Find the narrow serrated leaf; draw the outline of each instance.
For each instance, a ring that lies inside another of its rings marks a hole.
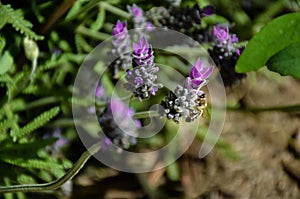
[[[51,174],[50,175],[49,171],[42,170],[39,172],[39,176],[38,174],[39,178],[40,178],[45,181],[48,182],[53,180],[53,178]]]
[[[33,177],[30,176],[25,174],[20,174],[19,176],[18,174],[17,181],[21,184],[32,184],[36,183],[36,182]]]
[[[0,154],[0,157],[1,161],[2,161],[9,164],[24,168],[43,169],[49,170],[52,169],[62,169],[62,167],[60,164],[53,162],[47,162],[42,160],[36,159],[30,159],[16,158],[12,158],[9,156]]]
[[[28,134],[37,129],[41,127],[48,122],[53,118],[59,113],[60,109],[59,107],[55,107],[43,113],[37,117],[32,121],[18,131],[13,131],[11,132],[11,136],[15,138],[20,138],[27,135]]]
[[[5,151],[9,153],[15,153],[17,151],[21,151],[30,150],[32,151],[41,148],[45,148],[45,147],[54,143],[57,141],[57,138],[48,138],[50,139],[37,140],[32,142],[24,143],[15,144],[2,146],[0,148],[0,153]]]
[[[36,34],[36,33],[31,30],[32,26],[31,22],[28,21],[24,19],[23,15],[20,11],[16,10],[15,10],[9,5],[4,5],[0,4],[0,18],[1,16],[0,23],[0,28],[6,24],[7,23],[12,25],[15,29],[16,30],[32,39],[37,40],[41,40],[45,37]]]

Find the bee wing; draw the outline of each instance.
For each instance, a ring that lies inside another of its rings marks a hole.
[[[201,116],[206,119],[210,118],[211,114],[210,113],[209,107],[205,107],[207,108],[202,109],[202,113]]]

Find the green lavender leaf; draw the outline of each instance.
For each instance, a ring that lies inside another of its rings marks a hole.
[[[25,126],[18,131],[11,131],[11,136],[15,139],[23,137],[37,129],[41,127],[48,122],[58,114],[60,110],[59,107],[55,107],[45,112],[38,116]]]
[[[33,25],[28,21],[24,19],[23,14],[19,11],[13,9],[10,5],[6,5],[0,4],[0,29],[6,24],[10,24],[14,27],[16,31],[18,31],[28,37],[35,40],[41,40],[45,37],[35,34],[31,29]]]
[[[45,170],[54,169],[63,169],[63,167],[59,164],[55,162],[51,162],[49,161],[47,162],[42,160],[36,159],[28,159],[18,158],[14,158],[8,155],[2,154],[0,154],[0,157],[1,161],[2,161],[9,164],[24,168],[41,169],[47,169]]]

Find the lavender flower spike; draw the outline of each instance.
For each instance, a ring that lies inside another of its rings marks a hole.
[[[185,118],[185,122],[191,122],[203,114],[203,110],[206,106],[206,102],[205,93],[201,89],[207,82],[207,78],[209,78],[213,71],[213,67],[204,67],[200,59],[197,59],[195,66],[193,66],[189,77],[187,77],[183,84],[177,86],[173,93],[172,90],[169,94],[161,104],[164,110],[160,110],[160,115],[166,115],[168,119],[171,119],[177,123],[179,123],[180,118]]]
[[[118,20],[116,25],[113,29],[112,32],[113,40],[112,42],[114,47],[118,48],[123,47],[127,48],[130,47],[130,39],[128,33],[126,21],[120,22],[122,21]]]
[[[133,39],[136,43],[140,39],[145,36],[145,32],[153,30],[153,24],[149,21],[147,19],[144,15],[144,13],[142,9],[135,4],[131,5],[133,6],[127,6],[127,8],[131,16],[135,31],[135,33],[137,34],[133,35]]]
[[[136,23],[139,23],[142,19],[143,21],[143,14],[141,8],[140,8],[135,4],[134,3],[132,7],[129,6],[128,9],[132,14]]]
[[[141,101],[150,97],[150,95],[155,95],[158,89],[163,86],[160,84],[154,83],[157,78],[156,73],[160,70],[154,63],[154,57],[152,48],[143,36],[138,43],[133,45],[134,47],[134,51],[132,55],[133,59],[133,69],[127,71],[125,88],[130,91],[134,93],[135,97],[136,97]]]
[[[130,68],[131,64],[131,57],[129,53],[130,49],[130,37],[128,33],[126,21],[120,22],[122,21],[118,20],[116,25],[115,26],[112,30],[112,37],[113,35],[112,44],[112,48],[113,48],[109,54],[108,53],[109,61],[114,60],[112,64],[110,66],[111,71],[113,71],[114,78],[118,79],[119,78],[118,74],[120,70],[124,70],[124,71]]]
[[[104,111],[99,117],[98,119],[101,127],[106,136],[103,139],[103,144],[105,148],[108,148],[112,143],[121,148],[122,149],[128,149],[131,145],[135,145],[137,142],[136,138],[137,134],[137,129],[142,126],[139,120],[135,120],[132,126],[132,117],[134,113],[134,110],[127,106],[123,102],[118,99],[112,98],[108,106]],[[121,123],[116,123],[117,120]]]
[[[191,71],[190,74],[189,79],[192,84],[191,86],[194,87],[192,88],[199,87],[201,84],[201,87],[205,85],[206,83],[206,79],[211,75],[213,71],[213,67],[204,67],[199,57],[196,62],[195,66],[193,66]]]
[[[236,83],[240,83],[241,80],[247,75],[235,72],[235,67],[236,63],[244,48],[245,47],[238,47],[237,43],[239,42],[238,37],[234,34],[230,34],[228,24],[222,25],[218,24],[214,26],[212,33],[215,38],[215,42],[213,43],[212,48],[208,50],[210,55],[220,71],[221,76],[225,85],[226,86],[230,86]]]

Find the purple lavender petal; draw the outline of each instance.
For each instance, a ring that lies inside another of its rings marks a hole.
[[[201,79],[192,79],[191,81],[194,85],[198,86],[204,81]]]
[[[135,120],[135,123],[136,127],[141,127],[142,125],[141,121],[139,120]]]
[[[96,97],[100,97],[104,94],[104,90],[102,86],[97,86],[96,91]]]
[[[198,58],[196,62],[194,67],[198,70],[200,70],[202,66],[202,62],[200,58]]]
[[[147,32],[148,31],[152,31],[154,28],[153,24],[151,22],[147,22],[146,27]]]
[[[158,88],[157,87],[153,87],[151,90],[151,94],[154,95],[155,95],[155,94],[158,90]]]
[[[112,111],[113,112],[118,112],[122,114],[124,114],[125,110],[124,112],[125,107],[124,105],[120,100],[116,99],[111,99],[110,104],[110,108]],[[127,114],[127,111],[126,112]]]
[[[236,51],[236,53],[239,57],[241,54],[241,49],[239,47]]]
[[[207,67],[203,69],[205,70],[204,71],[202,75],[202,79],[207,79],[210,75],[211,77],[211,75],[213,71],[213,67]]]
[[[202,63],[200,59],[201,58],[198,58],[195,64],[192,68],[190,75],[191,78],[194,79],[192,78],[197,78],[201,77]]]
[[[208,16],[213,14],[214,12],[214,7],[210,5],[209,5],[205,7],[204,7],[201,14],[204,16]]]
[[[141,48],[140,43],[135,43],[137,44],[134,43],[133,45],[134,51],[136,54],[140,54],[141,50]]]
[[[201,73],[194,67],[193,67],[190,73],[190,77],[194,79],[195,78],[199,78],[201,75]]]
[[[232,42],[237,43],[239,40],[237,36],[235,35],[237,34],[232,34],[231,39]]]
[[[131,70],[127,70],[129,71],[126,71],[128,76],[132,76],[133,74]]]
[[[188,84],[192,83],[192,85],[199,86],[203,82],[211,75],[213,71],[213,67],[203,67],[201,60],[198,58],[194,67],[192,67],[192,69],[190,73],[190,75],[187,81],[188,81]]]
[[[133,45],[135,53],[136,54],[140,54],[144,52],[146,48],[147,49],[149,48],[149,44],[147,42],[145,37],[142,37],[139,42],[140,43],[134,44]]]
[[[218,25],[214,26],[213,30],[213,34],[219,41],[221,43],[229,38],[229,31],[228,26],[225,26]]]
[[[134,79],[134,83],[138,86],[144,85],[143,84],[144,82],[142,78],[141,77],[137,77]]]
[[[68,143],[68,139],[63,137],[60,137],[57,142],[56,141],[55,147],[60,148],[63,146]]]
[[[102,144],[101,145],[104,150],[108,150],[106,149],[110,148],[110,145],[111,147],[113,143],[112,142],[109,138],[105,136],[103,140],[102,139]]]
[[[113,116],[115,116],[122,120],[132,116],[134,114],[134,110],[128,107],[128,106],[118,99],[112,98],[110,102],[110,108],[112,112],[116,113],[117,114]]]
[[[55,147],[60,148],[68,142],[68,139],[62,136],[61,131],[58,129],[54,132],[53,137],[55,137],[59,138],[55,144]]]
[[[137,18],[141,17],[142,13],[141,15],[141,10],[135,3],[132,7],[132,11],[135,17]]]
[[[127,27],[125,26],[127,26],[125,21],[123,22],[122,22],[119,20],[118,20],[116,25],[113,29],[112,31],[112,35],[115,36],[119,34],[123,33],[127,31]]]

